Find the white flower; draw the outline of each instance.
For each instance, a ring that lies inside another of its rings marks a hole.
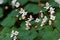
[[[25,11],[22,7],[19,12],[21,14]]]
[[[14,32],[14,30],[12,30],[11,35],[11,37],[16,36],[17,36],[19,32],[17,31]]]
[[[47,17],[46,15],[43,19],[43,22],[46,22],[48,18]]]
[[[21,5],[19,4],[21,3],[17,2],[17,0],[12,0],[12,6],[15,6],[17,8]]]
[[[35,27],[36,28],[38,28],[37,24]]]
[[[26,22],[26,26],[32,25],[28,22],[30,21],[24,21]]]
[[[40,13],[44,12],[42,11],[41,9]]]
[[[21,20],[21,18],[18,19]]]
[[[29,21],[33,20],[33,18],[31,14],[29,19],[28,17],[28,21]]]
[[[4,1],[5,0],[0,0],[0,4],[2,4]]]
[[[50,21],[49,19],[49,25],[53,24],[52,23],[51,19]]]
[[[41,17],[42,19],[44,15],[42,14],[44,13],[41,13]]]
[[[15,2],[18,0],[11,0]]]
[[[14,31],[16,32],[13,34],[17,36],[19,33],[18,31]]]
[[[16,15],[16,17],[19,17],[19,15]]]
[[[47,1],[46,3],[46,7],[43,8],[49,9],[50,5],[51,6]]]
[[[20,5],[19,1],[18,3],[17,1],[15,5],[16,7],[17,9]]]
[[[56,16],[50,15],[50,19],[52,20],[55,20]]]
[[[18,12],[23,15],[22,16],[22,17],[26,15],[27,15],[27,11],[26,13],[25,11],[22,7],[21,10]]]
[[[59,38],[58,40],[60,40]]]
[[[38,23],[40,20],[39,18],[35,18],[37,19],[34,21]]]
[[[43,14],[42,10],[40,11],[41,15],[41,17],[42,19],[44,15]]]
[[[20,14],[24,14],[22,13],[25,12],[25,11],[22,7],[19,12]]]
[[[43,20],[40,26],[44,26],[46,21],[48,21],[46,20],[48,19],[46,15],[43,19]]]
[[[27,17],[23,16],[22,15],[22,19],[25,19]]]
[[[22,17],[28,14],[27,13],[27,12],[23,12]]]
[[[13,40],[16,40],[18,38],[15,36],[14,35]]]
[[[41,25],[39,26],[44,26],[46,24],[42,21]]]
[[[56,9],[52,7],[51,6],[49,11],[51,15],[52,14],[56,12],[54,10]]]
[[[11,35],[12,38],[14,35],[14,30],[12,30]]]
[[[30,26],[28,26],[27,25],[26,30],[29,30],[30,28]]]
[[[12,0],[12,6],[15,6],[15,4],[17,0]]]
[[[8,8],[8,6],[5,6],[6,11]]]

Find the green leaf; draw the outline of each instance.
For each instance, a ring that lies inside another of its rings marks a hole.
[[[1,24],[2,25],[5,27],[9,26],[10,27],[15,24],[16,20],[15,18],[8,17],[4,19]]]
[[[37,35],[37,33],[35,29],[33,28],[29,29],[31,30],[26,30],[26,25],[24,24],[27,24],[23,21],[20,25],[20,28],[18,29],[19,35],[17,36],[19,36],[21,40],[33,40]]]
[[[32,26],[33,27],[37,25],[38,24],[34,21],[36,20],[30,22],[30,23]]]
[[[54,25],[59,32],[60,32],[60,20],[56,20],[54,23]]]
[[[50,31],[54,30],[52,28],[52,26],[46,25],[48,26],[44,26],[44,30],[49,32]]]
[[[54,24],[58,29],[60,26],[60,9],[57,9],[56,12],[55,16],[56,14],[56,21],[55,19]]]
[[[40,0],[30,0],[28,1],[35,2],[40,2]]]
[[[59,36],[60,37],[59,33],[56,29],[53,31],[47,32],[46,30],[46,33],[44,33],[42,40],[58,40]]]
[[[54,23],[54,24],[56,27],[60,27],[60,20],[56,20]]]
[[[18,16],[19,14],[18,10],[17,12],[16,10],[17,9],[14,10],[11,12],[10,13],[8,16],[8,17],[12,17],[15,18],[17,14]]]
[[[55,13],[56,17],[56,20],[55,20],[53,25],[60,31],[60,9],[58,8],[56,8],[56,15]]]
[[[1,25],[3,25],[5,27],[9,26],[10,27],[14,25],[16,21],[16,17],[15,17],[18,13],[18,12],[14,10],[2,21]]]
[[[11,31],[9,27],[5,27],[0,33],[0,39],[4,40],[5,38],[5,40],[10,39],[10,31]],[[9,38],[8,39],[8,37],[9,37]]]
[[[40,12],[40,7],[38,5],[34,4],[27,4],[24,9],[28,12],[34,12],[32,13],[36,14]]]
[[[12,40],[12,37],[11,39],[10,34],[6,34],[6,38],[5,36],[2,40]]]
[[[0,19],[3,15],[3,10],[4,9],[0,8]]]
[[[43,7],[43,8],[40,9],[44,12],[48,10],[47,9]]]
[[[51,26],[47,25],[46,25],[42,27],[41,26],[37,26],[39,27],[35,30],[42,30],[43,29],[45,31],[52,31],[53,30]]]
[[[56,20],[60,20],[60,12],[56,12]]]
[[[27,0],[18,0],[18,3],[19,1],[21,5],[23,5],[27,3],[29,1]]]
[[[0,33],[2,35],[6,35],[6,33],[10,33],[10,28],[8,27],[4,27],[2,31]]]
[[[34,30],[36,29],[32,29],[28,31],[27,30],[19,29],[19,36],[21,40],[33,40],[37,35],[36,31]]]
[[[24,22],[23,21],[20,25],[20,27],[22,30],[26,30],[26,23]]]

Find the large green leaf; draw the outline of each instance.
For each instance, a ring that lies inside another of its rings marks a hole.
[[[16,20],[15,18],[8,17],[4,19],[1,24],[2,25],[5,27],[6,25],[6,27],[9,26],[9,27],[15,24]]]
[[[32,13],[36,14],[40,12],[40,7],[38,5],[34,4],[27,4],[24,9],[28,12],[34,12]]]
[[[9,26],[10,27],[14,25],[16,21],[16,16],[18,13],[18,12],[14,10],[2,21],[1,25],[3,25],[5,27]]]

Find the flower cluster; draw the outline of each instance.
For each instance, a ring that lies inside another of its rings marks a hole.
[[[33,21],[33,20],[37,23],[39,23],[41,20],[39,19],[42,19],[42,22],[41,22],[40,26],[43,26],[47,23],[45,22],[49,21],[49,25],[53,24],[52,23],[52,21],[54,21],[56,17],[55,15],[54,17],[55,10],[54,12],[55,8],[51,7],[51,5],[47,2],[45,7],[43,8],[46,8],[50,14],[49,17],[50,15],[50,19],[48,20],[48,17],[45,15],[44,14],[42,10],[40,12],[40,18],[37,17],[35,20],[34,19],[32,15],[29,16],[29,18],[24,17],[27,16],[27,12],[24,12],[26,11],[22,8],[21,7],[19,12],[21,15],[20,14],[21,18],[20,16],[19,20],[24,19],[26,19],[26,22],[25,20],[26,24],[26,30],[29,30],[31,27],[30,28],[31,24],[30,22]],[[16,17],[19,17],[19,15],[16,15]],[[37,28],[38,25],[34,26]],[[27,19],[28,19],[28,20],[27,21]]]
[[[26,14],[27,16],[27,12],[25,12],[25,11],[22,7],[21,10],[18,12],[22,15],[22,19],[25,19]]]
[[[49,25],[53,24],[52,23],[51,19],[52,20],[54,21],[56,17],[57,16],[52,15],[56,12],[54,10],[56,9],[52,7],[51,6],[48,12],[50,12],[50,16]]]
[[[25,21],[26,23],[26,30],[29,30],[30,29],[30,25],[32,25],[28,22],[30,21]]]
[[[25,12],[25,11],[22,7],[19,12],[19,13],[21,16],[19,19],[19,20],[24,19],[25,19],[26,14],[27,16],[27,12]],[[16,15],[16,17],[19,17],[19,15]]]
[[[49,11],[48,12],[50,12],[50,20],[49,20],[49,25],[51,25],[52,24],[52,20],[54,21],[56,16],[53,15],[55,13],[55,11],[54,12],[55,8],[51,7],[51,5],[48,2],[46,2],[46,6],[44,8],[46,8],[48,10],[49,9]],[[41,13],[41,18],[43,18],[43,20],[40,26],[42,26],[45,25],[46,22],[47,22],[48,19],[47,16],[44,16],[44,14],[43,13],[42,10],[40,12]],[[44,17],[44,18],[43,17]]]
[[[28,23],[34,19],[31,14],[27,21],[25,21],[26,23],[26,30],[29,30],[30,29],[30,25],[32,24]]]
[[[11,37],[14,39],[12,40],[16,40],[17,39],[17,35],[20,33],[17,31],[14,32],[14,30],[12,30],[10,38]]]

